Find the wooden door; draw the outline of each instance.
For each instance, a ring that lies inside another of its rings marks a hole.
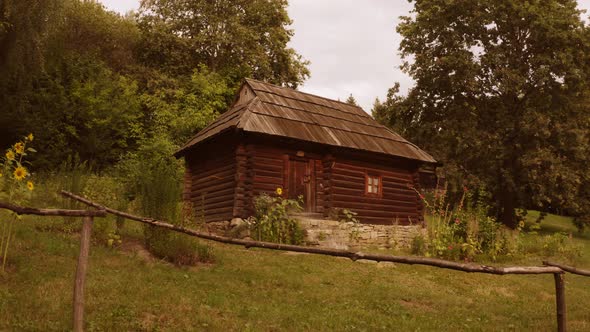
[[[296,199],[300,196],[303,196],[304,210],[306,212],[315,212],[315,165],[312,160],[292,159],[289,162],[289,168],[288,197],[291,199]]]

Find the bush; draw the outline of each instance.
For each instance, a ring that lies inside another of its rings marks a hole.
[[[488,215],[489,208],[485,202],[487,195],[484,189],[480,189],[476,194],[477,200],[473,201],[473,194],[465,187],[463,193],[454,210],[449,204],[446,195],[446,190],[435,190],[432,200],[428,200],[421,193],[417,193],[426,206],[430,217],[427,223],[428,236],[424,239],[421,234],[414,239],[412,247],[413,252],[441,258],[457,260],[472,260],[478,255],[486,255],[495,260],[498,256],[513,254],[517,249],[516,238],[518,231],[514,232],[507,229],[493,218]]]
[[[174,147],[167,140],[155,138],[144,142],[138,152],[128,155],[125,160],[121,162],[120,169],[126,176],[126,182],[130,192],[140,201],[140,214],[156,219],[165,220],[173,224],[182,225],[182,221],[180,217],[182,205],[181,200],[183,167],[181,163],[173,157]],[[144,229],[144,236],[147,249],[158,257],[168,260],[176,264],[187,264],[191,265],[201,261],[211,262],[213,258],[211,251],[207,246],[201,245],[193,238],[165,229],[147,224]]]
[[[466,187],[463,194],[455,208],[451,208],[445,196],[445,191],[436,191],[431,199],[426,199],[423,194],[418,193],[426,206],[430,216],[427,223],[428,234],[425,239],[421,234],[414,238],[412,245],[412,253],[448,259],[472,261],[479,255],[496,260],[501,257],[517,255],[536,254],[548,257],[558,255],[574,260],[581,255],[581,249],[572,243],[570,236],[563,233],[558,233],[541,237],[536,232],[540,227],[538,223],[533,224],[528,233],[523,232],[525,225],[524,221],[520,221],[516,230],[512,230],[497,222],[494,218],[489,216],[489,208],[486,202],[488,196],[485,190],[481,189],[473,195]],[[521,216],[526,212],[519,212]]]
[[[277,189],[278,197],[272,197],[266,194],[263,194],[255,198],[254,202],[255,208],[255,216],[251,228],[251,232],[257,240],[270,242],[292,244],[302,244],[305,237],[305,232],[295,220],[289,216],[289,212],[302,211],[301,202],[301,197],[299,200],[283,199],[280,195],[283,191]]]

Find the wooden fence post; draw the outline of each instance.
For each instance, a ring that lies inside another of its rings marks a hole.
[[[567,330],[566,325],[566,311],[565,290],[564,273],[555,273],[554,275],[556,294],[556,300],[557,320],[558,332],[564,332]]]
[[[90,242],[91,230],[93,222],[93,216],[88,216],[83,218],[83,224],[81,233],[80,248],[73,295],[74,299],[73,304],[73,329],[75,332],[79,332],[83,331],[84,325],[84,291],[85,279],[88,266],[88,261]]]

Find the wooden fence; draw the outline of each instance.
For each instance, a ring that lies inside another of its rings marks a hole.
[[[73,331],[83,331],[84,299],[84,291],[86,274],[88,267],[88,258],[89,254],[91,230],[94,217],[106,217],[107,213],[103,210],[76,210],[54,209],[42,209],[18,206],[6,203],[0,202],[0,208],[12,211],[19,215],[57,216],[72,217],[83,217],[83,222],[81,234],[79,255],[74,283],[73,300]]]
[[[350,258],[354,261],[360,259],[383,262],[424,265],[472,273],[481,273],[501,275],[514,274],[553,274],[554,278],[556,294],[556,310],[558,331],[566,331],[566,310],[564,272],[585,276],[590,276],[590,271],[578,269],[573,267],[545,261],[542,266],[524,266],[498,267],[467,263],[461,263],[433,258],[371,254],[335,249],[309,247],[238,239],[200,232],[195,230],[175,225],[162,221],[134,215],[107,207],[80,196],[62,190],[62,195],[83,203],[99,210],[54,210],[27,208],[20,207],[0,202],[0,208],[11,210],[18,214],[27,214],[61,216],[80,216],[85,218],[82,231],[80,252],[74,290],[74,331],[83,331],[83,305],[84,283],[87,265],[90,235],[93,217],[103,217],[108,213],[128,219],[186,234],[200,238],[228,244],[240,245],[247,248],[254,247],[277,250],[300,252]]]

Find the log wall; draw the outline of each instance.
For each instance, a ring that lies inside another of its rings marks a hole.
[[[332,151],[312,146],[279,142],[270,143],[266,140],[246,139],[235,136],[228,136],[227,141],[222,139],[203,147],[187,156],[187,168],[185,179],[184,199],[192,204],[195,217],[202,217],[206,222],[228,220],[234,217],[246,218],[254,214],[253,199],[258,195],[275,193],[277,187],[283,188],[285,198],[289,190],[290,159],[308,160],[315,188],[315,212],[330,216],[336,209],[348,209],[358,213],[358,218],[362,223],[407,225],[422,223],[424,207],[415,191],[407,186],[419,189],[420,179],[417,164],[407,160],[377,157],[361,153]],[[365,178],[367,173],[381,176],[382,191],[380,195],[372,196],[365,193]]]
[[[315,212],[323,212],[324,208],[324,194],[323,167],[320,155],[304,150],[300,150],[293,148],[283,148],[261,144],[248,144],[245,148],[247,159],[245,166],[247,170],[246,179],[244,185],[249,186],[244,197],[244,212],[239,215],[248,215],[253,213],[252,202],[253,198],[264,193],[273,195],[278,187],[282,188],[286,198],[289,191],[289,164],[290,158],[294,158],[298,151],[305,151],[305,158],[309,158],[313,172],[314,185],[315,189]]]
[[[193,153],[187,156],[187,167],[184,182],[185,184],[183,196],[185,201],[189,202],[192,206],[193,213],[197,220],[210,221],[226,220],[231,219],[234,213],[234,199],[236,192],[236,184],[237,180],[236,173],[237,164],[236,149],[228,143],[224,142],[225,143],[218,146],[211,146],[199,151],[199,153]]]
[[[423,210],[422,203],[415,192],[408,185],[417,187],[419,180],[417,171],[393,167],[378,163],[364,163],[357,161],[336,158],[331,164],[329,179],[330,183],[328,208],[347,209],[358,213],[357,218],[363,223],[386,224],[398,224],[402,225],[415,224],[423,221]],[[382,194],[377,196],[367,195],[365,191],[366,173],[381,176],[382,184]]]

